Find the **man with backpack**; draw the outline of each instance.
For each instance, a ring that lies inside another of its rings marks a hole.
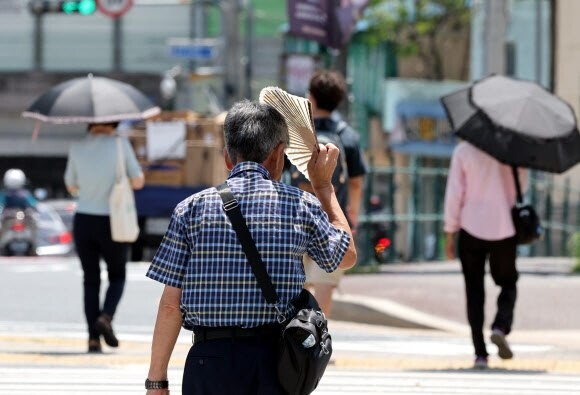
[[[332,143],[338,147],[340,151],[337,165],[332,178],[332,182],[341,208],[347,214],[347,218],[354,233],[358,222],[358,215],[362,197],[364,176],[367,171],[363,155],[360,148],[358,133],[333,113],[347,94],[347,88],[345,80],[339,72],[331,70],[319,70],[311,78],[307,95],[312,105],[314,124],[318,141],[322,144]],[[330,273],[324,271],[306,255],[304,259],[304,267],[306,275],[306,285],[314,294],[325,315],[329,318],[332,306],[332,295],[334,290],[338,285],[343,272],[340,270]],[[291,184],[307,191],[312,191],[308,181],[293,165],[291,169]]]

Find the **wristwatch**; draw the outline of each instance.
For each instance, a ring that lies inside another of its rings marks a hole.
[[[150,389],[168,389],[169,385],[168,380],[156,381],[152,381],[147,378],[145,381],[145,389],[149,390]]]

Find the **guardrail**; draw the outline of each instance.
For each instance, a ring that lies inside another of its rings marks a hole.
[[[374,233],[380,225],[388,234],[391,240],[388,256],[388,262],[403,261],[444,260],[443,203],[448,170],[445,159],[434,160],[436,166],[420,166],[421,160],[417,158],[406,167],[396,166],[378,167],[372,165],[366,179],[364,209],[359,217],[359,227],[357,233],[357,242],[361,264],[371,264],[375,262],[372,242]],[[521,246],[519,253],[523,256],[570,256],[569,241],[575,232],[580,232],[580,188],[572,187],[569,179],[557,180],[555,176],[546,173],[531,171],[526,199],[534,205],[539,214],[545,229],[544,238],[529,246]],[[380,205],[375,204],[378,198]]]

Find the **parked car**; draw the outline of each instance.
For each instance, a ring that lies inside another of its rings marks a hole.
[[[52,207],[58,214],[61,218],[68,230],[72,232],[73,223],[74,215],[76,210],[77,204],[75,200],[71,199],[50,199],[42,201],[46,204]]]
[[[72,235],[57,212],[49,205],[42,202],[35,202],[34,206],[23,209],[3,209],[0,216],[0,254],[7,256],[33,256],[56,255],[67,255],[73,251]]]
[[[44,202],[38,202],[37,207],[38,214],[37,221],[36,255],[42,256],[45,255],[67,255],[74,251],[74,247],[71,232],[57,211],[51,205]]]

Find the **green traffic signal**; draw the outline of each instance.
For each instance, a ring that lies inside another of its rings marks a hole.
[[[66,1],[62,3],[61,8],[64,13],[71,14],[77,11],[77,5],[76,1]]]
[[[97,6],[96,5],[96,0],[66,0],[61,3],[61,8],[62,12],[69,14],[78,13],[82,15],[88,15],[93,14],[96,10]]]
[[[97,7],[96,4],[96,0],[81,0],[79,3],[78,10],[80,14],[87,15],[94,13]]]

